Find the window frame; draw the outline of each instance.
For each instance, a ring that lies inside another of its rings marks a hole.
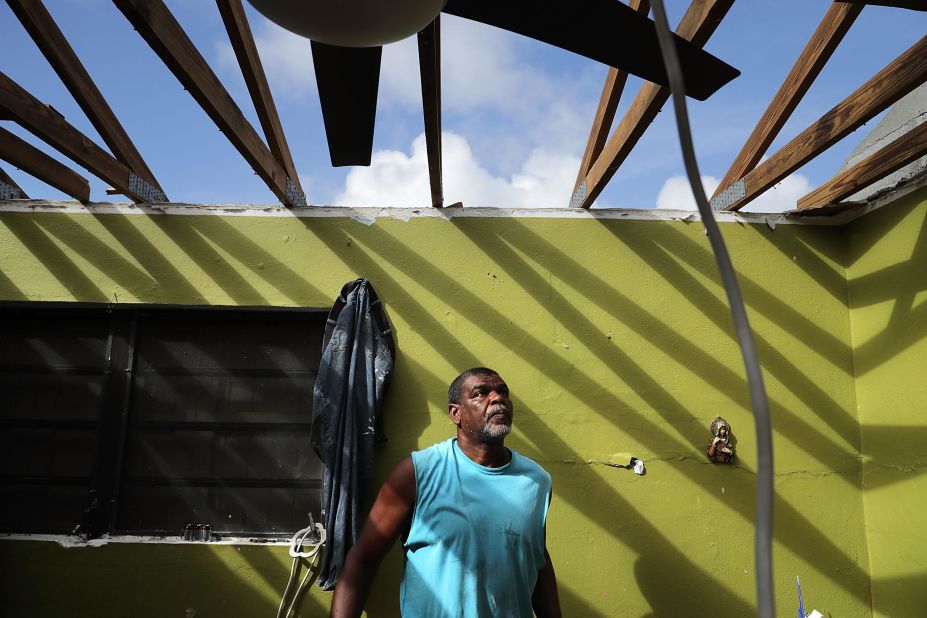
[[[138,328],[140,319],[213,319],[224,314],[242,322],[265,319],[270,315],[277,319],[317,323],[323,333],[329,309],[316,308],[264,306],[219,306],[207,305],[84,303],[29,301],[0,301],[0,316],[13,311],[44,313],[50,318],[90,316],[98,317],[107,316],[108,332],[105,337],[99,410],[96,420],[96,443],[87,491],[87,500],[83,515],[75,512],[75,527],[69,534],[77,534],[86,539],[104,536],[145,537],[152,536],[159,537],[181,535],[182,528],[175,531],[131,529],[121,529],[118,525],[120,497],[126,478],[126,450],[131,420],[131,397],[137,365]],[[222,538],[258,538],[275,539],[288,538],[294,531],[244,531],[223,531]],[[261,425],[274,423],[240,423],[217,421],[210,424],[219,430],[236,425],[248,425],[237,430],[259,432]],[[292,486],[321,490],[322,480],[307,480],[292,479]],[[66,426],[67,420],[43,421],[37,419],[34,424],[54,428]],[[304,423],[279,423],[279,425],[299,425],[305,432],[308,440],[310,424],[308,420]],[[178,421],[189,426],[204,424],[196,421]],[[250,481],[241,486],[261,487]],[[225,478],[216,477],[214,481],[218,484]],[[31,421],[25,420],[20,424],[29,425]]]

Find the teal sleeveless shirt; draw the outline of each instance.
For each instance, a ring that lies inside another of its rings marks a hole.
[[[461,451],[455,438],[411,454],[415,471],[417,496],[408,537],[403,542],[406,558],[400,593],[403,618],[532,617],[531,598],[539,571],[544,565],[544,531],[551,490],[551,476],[537,464],[511,449],[511,461],[498,469],[477,465]]]

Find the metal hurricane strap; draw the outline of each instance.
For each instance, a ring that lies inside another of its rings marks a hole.
[[[152,185],[130,170],[128,180],[128,187],[130,191],[138,196],[146,203],[166,202],[167,198],[163,191]]]
[[[0,182],[0,200],[21,199],[21,191],[16,187],[14,187],[1,181]]]
[[[713,211],[721,211],[745,197],[746,193],[744,180],[742,179],[733,184],[713,198],[710,203]]]

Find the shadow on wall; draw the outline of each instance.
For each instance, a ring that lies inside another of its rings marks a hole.
[[[592,415],[613,424],[652,453],[688,453],[705,439],[704,422],[687,410],[685,395],[673,390],[607,338],[577,303],[552,285],[539,271],[547,272],[584,303],[639,333],[660,354],[690,358],[691,371],[716,389],[729,406],[747,410],[746,381],[695,340],[649,311],[518,219],[499,221],[455,218],[451,224],[576,339],[610,371],[606,381],[550,352],[549,345],[506,313],[506,300],[461,285],[454,273],[465,272],[469,265],[442,258],[440,267],[380,226],[352,228],[353,245],[344,244],[343,221],[315,219],[298,220],[354,274],[374,281],[391,314],[415,329],[452,366],[460,368],[483,364],[486,350],[475,350],[397,279],[397,267],[437,298],[453,299],[454,310],[502,348],[536,361],[540,376],[581,401]],[[749,615],[752,603],[684,554],[628,500],[585,465],[564,466],[563,460],[583,461],[581,455],[545,423],[549,412],[520,405],[518,427],[528,440],[514,447],[547,464],[555,478],[556,496],[589,518],[604,533],[637,553],[633,576],[657,616],[717,613],[714,603],[681,611],[682,598],[719,599],[729,615]],[[130,254],[137,265],[83,228],[55,215],[8,216],[3,219],[12,232],[67,290],[84,300],[112,301],[56,243],[62,243],[81,255],[89,246],[100,259],[93,265],[123,287],[142,290],[139,281],[147,282],[152,299],[176,297],[204,299],[199,283],[190,281],[129,216],[100,215],[95,218]],[[185,216],[182,226],[155,215],[148,219],[206,273],[207,281],[242,305],[268,304],[254,281],[264,282],[296,305],[302,297],[329,297],[222,218]],[[765,368],[842,439],[825,435],[782,401],[772,401],[777,431],[853,486],[858,484],[856,472],[847,468],[858,453],[858,426],[845,409],[763,337],[757,338]],[[726,305],[718,299],[712,254],[674,226],[654,224],[645,236],[619,234],[619,222],[601,222],[617,240],[702,312],[700,318],[731,335]],[[445,391],[450,376],[441,376],[402,350],[403,332],[396,332],[401,396],[394,390],[388,405],[387,432],[392,441],[379,452],[378,482],[402,456],[417,447],[424,430],[432,424],[428,404]],[[861,604],[868,604],[868,578],[851,557],[791,505],[777,501],[776,540]],[[793,333],[837,368],[849,371],[848,346],[742,273],[740,279],[750,311]],[[177,566],[155,578],[180,590],[198,569],[207,574],[218,601],[235,570],[217,557],[176,558],[173,546],[146,546],[145,562]],[[119,573],[118,564],[132,564],[132,550],[111,546],[97,551],[107,552],[90,573],[80,560],[34,550],[12,558],[35,562],[26,571],[33,579],[25,588],[40,591],[45,566],[60,560],[84,566],[86,577],[98,578],[99,564],[112,562],[114,581],[156,591],[142,569]],[[259,578],[241,607],[255,607],[254,616],[274,611],[289,565],[253,552],[239,561],[243,576]],[[400,558],[394,551],[375,587],[373,618],[396,615]],[[597,615],[573,584],[565,581],[563,596],[567,615]],[[708,490],[709,482],[701,469],[680,458],[665,462],[676,473]],[[746,499],[715,504],[743,522],[753,521],[753,504]],[[836,297],[840,292],[830,265],[809,259],[808,272],[831,282],[824,288]],[[0,288],[6,298],[26,297],[7,278],[0,273]],[[306,597],[304,615],[325,615],[319,599]],[[68,594],[83,595],[94,586],[80,576]],[[633,526],[616,526],[615,512],[633,520]],[[800,242],[785,250],[769,239],[784,254],[803,250]],[[628,400],[639,397],[649,408],[641,411]],[[752,481],[752,470],[742,468],[745,486]],[[151,606],[162,609],[171,599],[156,599]],[[344,281],[331,281],[332,297]],[[589,504],[589,487],[595,487],[595,504]],[[665,430],[670,425],[680,431],[681,439]],[[113,598],[127,598],[129,592],[113,591]],[[842,565],[839,576],[830,571],[833,564]],[[923,328],[914,335],[919,339],[927,335]]]
[[[63,288],[69,290],[74,297],[83,299],[87,302],[108,302],[112,299],[85,274],[79,266],[72,262],[65,252],[53,242],[52,235],[46,232],[36,221],[36,216],[14,213],[4,216],[4,225],[40,264],[47,269]],[[71,233],[65,235],[74,251],[80,254],[80,247],[73,245],[79,242],[79,238],[85,236],[90,242],[99,243],[98,239],[76,226],[70,226],[66,229]],[[104,269],[109,276],[117,277],[128,269],[138,270],[118,255],[117,261]],[[28,294],[22,299],[29,300]],[[5,297],[8,290],[3,289]]]
[[[195,610],[198,617],[220,616],[235,617],[275,615],[289,572],[289,556],[280,548],[230,546],[109,544],[103,547],[66,549],[49,542],[0,542],[0,560],[6,565],[16,565],[16,569],[8,569],[0,582],[5,615],[30,616],[136,616],[144,618],[183,617],[187,608]],[[300,616],[327,616],[326,602],[306,594]]]
[[[922,302],[915,307],[915,299],[927,289],[927,277],[923,276],[927,268],[927,215],[925,213],[916,237],[905,241],[903,246],[905,253],[898,262],[888,267],[853,278],[849,282],[854,308],[863,308],[886,302],[893,302],[890,318],[880,333],[855,347],[855,367],[857,377],[861,377],[905,351],[927,336],[927,304]],[[894,206],[882,212],[875,212],[851,226],[852,241],[848,264],[854,264],[878,242],[891,235],[894,229],[913,216],[912,211],[921,204],[911,196],[909,204]],[[870,229],[876,229],[879,233],[870,233]],[[864,223],[868,220],[871,225],[867,228]],[[887,219],[889,226],[883,225]],[[881,225],[877,226],[876,217]]]
[[[597,277],[518,220],[510,221],[503,235],[494,227],[475,229],[492,223],[473,220],[455,220],[480,249],[548,310],[606,364],[624,384],[629,384],[666,422],[683,429],[687,443],[699,443],[702,435],[683,405],[638,364],[608,344],[588,318],[580,313],[573,302],[553,292],[550,286],[521,255],[544,255],[543,267],[611,314],[640,325],[636,328],[669,356],[683,352],[698,359],[694,364],[707,382],[717,384],[723,393],[746,393],[744,379],[715,360],[713,356]],[[760,339],[767,370],[792,389],[793,393],[854,448],[849,449],[821,432],[776,400],[777,429],[829,469],[843,472],[846,483],[857,484],[857,470],[846,469],[858,451],[858,428],[846,410],[775,349],[772,343]],[[369,245],[370,268],[382,259],[413,265],[411,272],[438,295],[446,294],[455,298],[455,309],[509,349],[519,350],[531,358],[545,358],[546,346],[519,327],[494,304],[465,289],[383,230]],[[643,558],[637,570],[639,586],[661,616],[674,602],[660,592],[677,588],[680,568],[695,583],[691,591],[715,590],[710,604],[702,608],[673,606],[677,616],[693,611],[713,612],[717,598],[730,610],[742,603],[734,593],[686,559],[655,529],[637,546]],[[867,603],[868,577],[855,566],[856,562],[791,505],[778,500],[776,539],[809,564],[839,564],[843,574],[836,576],[819,567],[827,577],[862,603]],[[849,347],[765,290],[760,284],[742,276],[750,308],[794,333],[844,372],[849,372]],[[727,307],[703,284],[672,260],[665,260],[675,268],[659,268],[660,275],[701,309],[706,318],[728,333]],[[714,280],[713,256],[684,234],[667,226],[648,247],[646,241],[631,249],[647,259],[662,251],[679,258],[695,256],[698,271]],[[608,393],[590,377],[547,356],[544,375],[574,393],[586,393],[590,410],[603,396],[614,404],[608,409],[627,410],[631,407]],[[655,452],[685,452],[688,446],[677,442],[637,412],[639,417],[623,428]],[[449,359],[457,368],[479,364],[479,359],[452,336],[435,343],[434,349],[457,352]],[[544,423],[531,423],[529,436],[535,444],[558,445],[553,451],[579,457],[551,431],[544,432]],[[592,515],[603,531],[612,531],[614,512],[634,513],[633,507],[616,495],[603,513]],[[570,496],[571,483],[557,483],[562,496],[589,515],[588,495],[577,492]],[[739,502],[732,507],[746,521],[752,521],[752,502]],[[673,462],[678,472],[704,484],[683,462]],[[364,261],[369,255],[357,250],[344,258]],[[437,321],[426,332],[447,334]],[[406,321],[416,324],[428,314],[418,306],[420,315]],[[819,262],[823,277],[833,273],[831,267]],[[435,390],[442,392],[445,380],[434,378]],[[346,253],[341,245],[331,245],[332,251]],[[732,399],[731,404],[746,407],[746,402]],[[846,303],[844,290],[837,300]],[[787,250],[800,252],[800,245]]]
[[[503,347],[529,358],[544,358],[544,377],[586,401],[590,410],[598,410],[602,401],[609,401],[608,410],[630,410],[630,406],[614,396],[613,392],[579,369],[547,353],[546,345],[518,326],[499,307],[464,287],[381,228],[373,238],[358,233],[350,249],[334,240],[328,246],[343,260],[349,260],[374,280],[388,279],[394,284],[380,264],[401,263],[412,276],[440,297],[453,298],[455,311],[480,327]],[[563,278],[608,308],[624,321],[639,322],[648,336],[672,339],[661,344],[670,351],[681,345],[695,346],[666,325],[559,252],[515,220],[508,221],[504,239],[495,237],[493,221],[455,220],[467,236],[499,264],[505,264],[505,274],[530,292],[534,281],[539,289],[534,294],[558,316],[557,309],[572,310],[572,304],[551,292],[550,285],[503,245],[523,243],[545,257],[544,265],[555,273],[561,267],[571,275]],[[792,506],[779,501],[777,539],[811,564],[855,565],[856,560],[833,543]],[[625,384],[647,384],[642,393],[660,414],[677,414],[663,418],[686,431],[684,407],[653,378],[614,347],[601,356]],[[391,292],[383,296],[391,299],[391,311],[418,325],[423,318],[423,332],[429,332],[431,345],[445,355],[453,366],[464,367],[477,363],[476,357],[409,297],[398,300]],[[620,427],[655,452],[687,452],[691,447],[678,441],[642,413]],[[596,495],[597,502],[617,501],[612,507],[588,511],[588,495],[569,495],[572,482],[557,484],[559,495],[597,521],[604,532],[615,534],[613,512],[635,512],[634,508],[616,494]],[[815,445],[814,456],[827,457],[823,462],[845,465],[851,453],[794,416],[799,425],[793,439]],[[862,603],[867,602],[867,577],[856,567],[845,568],[837,578],[823,565],[819,572]],[[712,359],[706,351],[700,369],[716,368],[717,374],[703,376],[723,392],[746,392],[744,380]],[[537,436],[541,423],[531,423],[531,442],[555,446],[552,450],[559,455],[578,457],[567,445],[558,440],[553,431]],[[585,330],[603,339],[584,316],[565,313],[560,319],[579,338]],[[753,503],[744,502],[727,505],[746,521],[753,521]],[[686,563],[674,548],[675,555],[665,563],[669,574]],[[696,484],[706,482],[684,464],[673,464]],[[722,583],[708,576],[704,590],[729,590]],[[620,532],[622,542],[632,543],[639,530]],[[446,381],[432,376],[434,386],[427,392],[440,392]],[[426,374],[428,370],[420,366],[415,370],[418,375]],[[699,432],[698,442],[702,441],[701,429],[690,429]],[[597,344],[593,342],[588,347],[595,352]],[[858,475],[848,474],[853,484]],[[663,537],[654,531],[653,538]]]
[[[602,338],[600,330],[565,297],[551,292],[550,287],[512,248],[527,254],[539,251],[550,258],[543,264],[559,279],[570,282],[575,291],[595,304],[600,310],[620,319],[668,356],[689,359],[690,369],[712,385],[734,406],[749,410],[746,381],[742,374],[729,368],[700,342],[681,334],[676,325],[664,322],[516,220],[512,232],[496,238],[492,248],[482,241],[483,248],[501,264],[518,264],[518,281],[540,302],[547,304],[563,324],[568,324],[572,334],[581,333],[584,343],[604,361],[614,362],[615,346]],[[666,226],[655,225],[646,236],[618,235],[615,226],[608,226],[609,231],[692,303],[704,317],[733,341],[727,305],[686,269],[664,253],[664,246],[674,246],[674,254],[704,276],[717,279],[712,254],[678,231]],[[803,372],[790,363],[764,337],[756,336],[765,369],[785,383],[858,451],[858,431],[850,414]],[[748,278],[740,275],[749,308],[777,321],[837,365],[849,365],[849,347],[824,331]],[[779,413],[776,429],[796,440],[813,456],[828,457],[821,462],[832,469],[846,466],[846,449],[818,431],[784,405],[773,400],[771,404]],[[624,380],[642,396],[662,390],[654,378],[640,371]],[[665,415],[667,410],[686,410],[679,401],[649,401],[654,409]],[[698,433],[687,437],[692,443],[702,439],[700,430],[691,428]],[[664,418],[668,422],[692,420],[690,414],[683,418]],[[630,358],[623,365],[634,365]]]
[[[21,615],[120,615],[151,616],[182,615],[188,606],[202,615],[246,616],[274,614],[287,581],[290,564],[285,549],[219,546],[131,545],[65,549],[49,543],[8,543],[0,544],[4,564],[17,564],[15,575],[2,579],[4,609]],[[71,260],[59,244],[90,260],[119,286],[151,295],[152,303],[166,296],[204,302],[203,292],[182,273],[138,227],[136,218],[111,215],[93,216],[135,261],[128,259],[102,239],[58,214],[5,216],[4,224],[68,292],[86,302],[118,302],[85,275],[83,265]],[[236,302],[243,305],[268,304],[261,295],[193,225],[171,228],[172,240]],[[275,267],[263,273],[274,287],[292,292],[319,294],[310,284],[228,224],[213,218],[202,226],[247,264],[274,263]],[[320,593],[322,600],[308,595],[303,599],[301,615],[327,615],[328,596]],[[7,301],[29,298],[0,273],[0,289]],[[55,565],[55,595],[47,594],[48,565]],[[167,217],[151,216],[143,219],[163,229]],[[211,230],[210,223],[218,223],[221,230]]]
[[[927,325],[927,304],[925,300],[927,264],[927,188],[923,187],[849,225],[848,282],[854,325],[855,351],[864,459],[864,480],[872,573],[873,615],[886,616],[920,615],[927,606],[927,566],[924,548],[927,543],[923,525],[927,444],[924,411],[927,395],[922,377]]]

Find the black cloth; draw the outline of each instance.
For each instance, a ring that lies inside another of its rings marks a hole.
[[[323,352],[314,391],[310,441],[323,463],[322,518],[328,536],[319,571],[318,586],[327,590],[333,588],[342,569],[347,552],[356,541],[363,522],[362,511],[366,491],[372,472],[375,441],[386,441],[381,412],[383,399],[391,377],[395,350],[391,331],[385,311],[372,285],[366,279],[358,279],[344,286],[329,315],[323,340]]]

